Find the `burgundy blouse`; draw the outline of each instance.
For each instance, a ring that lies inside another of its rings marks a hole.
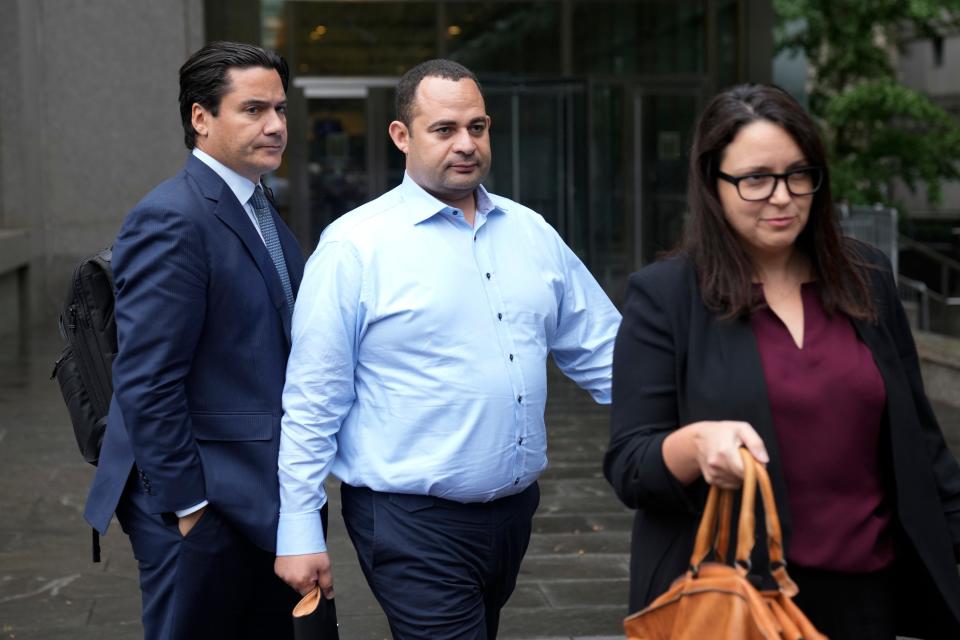
[[[870,572],[888,567],[893,559],[890,504],[885,495],[880,469],[879,440],[886,395],[884,383],[870,351],[859,339],[849,319],[840,312],[828,317],[821,303],[816,282],[802,285],[804,320],[804,345],[798,350],[785,324],[768,307],[756,312],[751,319],[762,362],[774,425],[777,434],[794,530],[786,559],[800,566],[842,572]]]

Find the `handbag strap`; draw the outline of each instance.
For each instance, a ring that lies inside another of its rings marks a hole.
[[[697,532],[693,550],[690,560],[690,569],[695,575],[698,571],[700,564],[706,559],[711,549],[714,535],[717,530],[717,521],[719,504],[722,490],[715,486],[711,486]],[[730,505],[725,505],[729,509]]]
[[[741,490],[741,501],[735,558],[735,564],[743,575],[747,574],[751,567],[751,556],[755,541],[755,500],[757,484],[757,474],[753,456],[744,448],[740,448],[740,453],[743,463],[743,482]]]
[[[787,563],[784,555],[781,526],[771,482],[767,470],[764,465],[754,460],[757,471],[757,477],[764,506],[767,534],[770,571],[778,584],[781,592],[791,597],[795,596],[799,591],[797,585],[789,576],[786,570]]]
[[[767,470],[744,448],[740,448],[744,469],[735,558],[736,568],[745,576],[750,570],[756,530],[755,513],[756,490],[759,486],[764,507],[770,570],[780,589],[786,595],[792,597],[798,592],[797,586],[787,574],[783,552],[781,528],[772,487]],[[725,562],[730,538],[734,491],[711,486],[698,529],[690,562],[690,569],[695,576],[702,562],[714,551],[719,562]]]
[[[782,533],[773,491],[769,476],[764,466],[756,460],[746,448],[740,448],[745,470],[738,535],[736,562],[739,570],[745,575],[750,569],[750,559],[754,545],[755,535],[755,489],[759,485],[764,511],[770,572],[776,581],[781,592],[791,597],[798,593],[798,588],[786,571],[786,563],[783,552]]]
[[[720,496],[718,522],[714,547],[715,557],[718,562],[726,562],[728,554],[731,535],[731,525],[734,500],[734,491],[722,490]]]
[[[696,575],[700,566],[708,557],[712,549],[718,562],[725,562],[729,546],[734,498],[734,491],[722,489],[711,485],[698,529],[690,562],[690,569]],[[751,486],[755,488],[755,480],[745,477],[744,486]],[[750,496],[751,506],[754,498]]]

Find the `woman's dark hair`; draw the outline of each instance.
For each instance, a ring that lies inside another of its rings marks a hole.
[[[409,130],[414,117],[414,106],[417,88],[423,79],[427,77],[436,77],[456,81],[466,78],[474,82],[483,98],[482,89],[476,75],[471,71],[459,63],[446,59],[432,59],[421,63],[408,70],[401,78],[397,86],[395,103],[396,111],[396,119],[406,125]]]
[[[243,43],[216,41],[206,45],[191,56],[179,69],[179,105],[182,124],[187,148],[192,150],[196,145],[196,132],[192,125],[192,107],[195,102],[217,117],[222,97],[229,91],[228,71],[233,68],[241,69],[259,67],[276,70],[280,77],[284,91],[288,88],[289,72],[287,63],[278,53]]]
[[[824,167],[822,184],[814,195],[807,224],[796,240],[796,246],[807,255],[819,285],[822,302],[828,314],[839,311],[858,319],[874,319],[875,311],[866,282],[865,265],[856,255],[850,243],[844,241],[833,205],[825,148],[814,121],[797,101],[779,87],[756,84],[743,84],[724,91],[709,102],[697,123],[689,170],[688,193],[689,215],[679,249],[691,259],[696,269],[703,299],[709,309],[729,317],[749,315],[759,306],[751,283],[756,267],[725,217],[718,193],[718,172],[724,151],[744,126],[761,119],[782,127],[796,143],[810,165]]]

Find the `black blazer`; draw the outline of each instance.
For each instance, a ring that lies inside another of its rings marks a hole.
[[[703,305],[692,263],[680,255],[651,265],[632,275],[614,353],[611,439],[603,467],[607,478],[624,504],[637,510],[632,536],[630,610],[638,610],[667,589],[673,580],[686,570],[708,485],[702,479],[683,487],[666,468],[661,452],[662,440],[680,426],[702,420],[742,420],[750,423],[762,437],[770,456],[769,469],[788,549],[792,524],[760,356],[749,320],[720,318]],[[878,314],[878,323],[853,321],[857,334],[872,353],[887,389],[883,451],[887,459],[889,494],[894,503],[894,522],[898,539],[896,569],[903,585],[902,631],[923,637],[960,638],[960,584],[953,549],[960,541],[960,467],[948,449],[923,389],[914,342],[886,258],[877,250],[858,244],[861,255],[872,267],[867,271]],[[761,566],[766,550],[758,544],[754,565]]]

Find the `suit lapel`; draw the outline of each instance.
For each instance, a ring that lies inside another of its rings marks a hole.
[[[254,261],[265,282],[271,302],[280,315],[286,338],[290,344],[291,316],[279,276],[268,251],[250,219],[232,191],[215,172],[191,154],[187,164],[187,170],[197,181],[205,197],[214,202],[212,213],[237,235]]]

